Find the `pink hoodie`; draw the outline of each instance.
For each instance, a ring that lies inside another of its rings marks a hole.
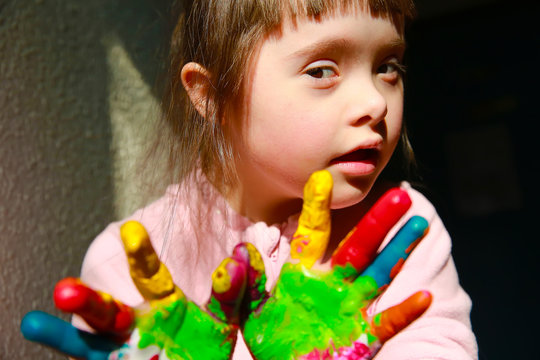
[[[278,277],[282,266],[289,256],[289,243],[297,225],[297,216],[292,216],[285,223],[269,226],[262,222],[254,223],[232,211],[223,199],[212,191],[206,192],[201,198],[184,192],[177,186],[170,186],[164,196],[146,207],[135,212],[129,219],[139,220],[147,229],[157,253],[169,269],[176,283],[190,299],[202,306],[209,298],[211,289],[211,273],[223,259],[230,255],[234,246],[242,241],[253,243],[260,251],[265,264],[268,281],[267,289],[272,288]],[[451,240],[441,220],[431,203],[407,183],[401,183],[412,199],[412,207],[388,235],[381,249],[411,215],[421,215],[430,222],[430,231],[413,252],[389,287],[371,307],[369,312],[376,313],[400,302],[413,293],[421,289],[429,290],[433,295],[433,303],[424,315],[385,344],[374,359],[381,360],[444,359],[453,360],[477,359],[477,346],[469,319],[471,300],[461,287],[451,254]],[[92,243],[84,260],[81,277],[84,282],[96,289],[102,290],[130,305],[139,305],[143,300],[131,281],[127,262],[119,235],[119,228],[123,221],[110,224]],[[190,221],[189,208],[195,205],[203,205],[203,210],[208,209],[205,218],[212,227],[195,231],[198,227]],[[234,354],[233,359],[253,359],[240,335]],[[80,327],[85,327],[79,319],[73,320]],[[215,205],[211,207],[204,206],[211,203]]]

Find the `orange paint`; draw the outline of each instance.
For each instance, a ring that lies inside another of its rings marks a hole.
[[[376,317],[376,321],[372,321],[372,325],[374,330],[374,335],[378,337],[380,342],[383,343],[392,337],[422,315],[429,307],[432,301],[432,295],[427,291],[419,291],[414,294],[401,303],[384,311]]]
[[[402,267],[405,262],[406,261],[402,258],[400,258],[396,264],[393,267],[389,275],[390,279],[392,279],[400,272]]]

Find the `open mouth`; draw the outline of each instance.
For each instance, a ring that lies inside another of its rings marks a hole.
[[[342,173],[347,176],[363,176],[371,174],[376,170],[379,156],[379,150],[372,148],[365,148],[356,150],[333,159],[329,164],[334,166]]]
[[[372,161],[376,160],[378,154],[378,150],[373,148],[368,149],[359,149],[341,156],[336,158],[331,161],[332,164],[341,163],[359,162]]]

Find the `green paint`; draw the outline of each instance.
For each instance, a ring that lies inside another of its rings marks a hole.
[[[259,298],[254,300],[249,304],[250,306],[250,313],[258,308],[265,297],[264,296],[266,293],[265,285],[266,285],[267,278],[265,273],[261,273],[259,278],[256,282],[257,293],[260,294]]]
[[[373,319],[373,324],[377,325],[375,326],[379,326],[381,325],[382,315],[381,313],[377,314],[376,314]]]
[[[141,335],[141,339],[138,345],[140,349],[151,345],[155,345],[164,350],[168,358],[172,360],[188,359],[193,360],[199,359],[204,360],[211,359],[222,360],[229,359],[232,348],[231,341],[236,332],[236,328],[231,327],[217,320],[208,313],[202,310],[192,302],[177,301],[154,310],[137,319],[137,327]]]
[[[209,311],[222,321],[226,321],[227,319],[225,312],[223,311],[219,302],[214,296],[211,296],[210,300],[207,307]]]
[[[369,332],[369,325],[362,316],[361,309],[377,294],[377,285],[371,277],[359,277],[353,282],[346,280],[351,269],[341,269],[328,273],[307,270],[300,265],[285,264],[272,297],[266,302],[260,311],[252,314],[245,325],[244,336],[256,358],[261,359],[293,359],[309,353],[315,349],[324,350],[330,347],[339,348],[345,346],[349,346],[363,334],[367,334],[370,343],[376,340]]]
[[[335,276],[339,277],[343,279],[350,278],[354,278],[358,276],[358,272],[351,263],[346,263],[346,265],[344,266],[337,266],[334,268]]]

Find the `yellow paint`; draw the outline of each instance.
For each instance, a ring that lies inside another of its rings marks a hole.
[[[108,304],[113,303],[117,303],[116,301],[110,294],[103,292],[95,290],[96,292],[104,303]]]
[[[245,243],[246,248],[248,251],[250,262],[251,267],[259,273],[264,273],[265,271],[264,263],[260,254],[254,245],[250,243]]]
[[[212,274],[212,285],[214,292],[220,294],[225,292],[229,290],[231,286],[231,278],[227,270],[227,265],[233,261],[229,258],[225,258],[222,262],[216,269]]]
[[[151,244],[148,234],[141,223],[134,221],[128,221],[122,225],[120,230],[122,239],[130,268],[130,274],[138,290],[145,299],[151,301],[158,300],[175,301],[184,298],[182,291],[174,284],[170,273],[164,264],[160,261]]]
[[[307,182],[304,188],[304,199],[302,211],[299,220],[299,224],[291,242],[291,258],[300,260],[300,263],[309,268],[313,266],[315,262],[323,256],[329,241],[331,227],[330,208],[331,193],[333,185],[332,175],[326,169],[313,173]]]

